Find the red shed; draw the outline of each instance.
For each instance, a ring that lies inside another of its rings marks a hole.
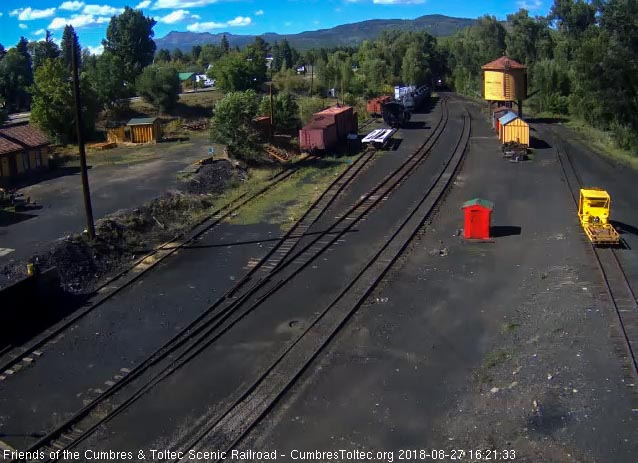
[[[462,207],[464,214],[464,238],[469,239],[479,239],[486,240],[490,239],[490,234],[491,214],[495,205],[490,201],[476,198],[464,203]]]

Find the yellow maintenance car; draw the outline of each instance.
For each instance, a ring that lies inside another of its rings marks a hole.
[[[609,222],[610,212],[610,204],[611,200],[608,192],[599,188],[591,187],[593,188],[580,189],[579,209],[578,212],[581,224],[590,241],[595,244],[618,244],[620,240],[619,234]]]

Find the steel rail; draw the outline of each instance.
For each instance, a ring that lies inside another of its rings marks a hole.
[[[452,183],[465,156],[471,132],[471,117],[466,112],[462,132],[450,156],[418,203],[356,277],[313,321],[304,331],[266,370],[228,410],[223,416],[202,427],[197,426],[198,433],[177,450],[186,453],[196,447],[229,451],[240,443],[294,384],[345,325],[350,318],[365,301],[404,252],[425,223],[438,206]],[[190,461],[184,458],[171,461],[175,463]]]
[[[637,358],[638,340],[638,300],[629,280],[617,255],[616,250],[610,247],[600,248],[587,240],[594,257],[605,287],[605,291],[609,298],[616,314],[625,347],[628,353],[633,375],[638,375],[638,362]],[[568,151],[552,129],[548,128],[554,140],[556,154],[563,173],[571,196],[576,208],[578,208],[578,198],[576,193],[583,185],[582,181]]]
[[[57,443],[57,447],[72,448],[88,437],[97,427],[112,419],[149,390],[212,343],[248,313],[253,310],[286,282],[280,281],[238,318],[233,321],[212,339],[208,338],[240,306],[259,289],[272,280],[272,274],[268,277],[261,280],[245,294],[233,302],[220,313],[215,313],[213,320],[204,320],[225,298],[221,299],[191,325],[180,332],[177,336],[150,358],[132,371],[123,379],[89,404],[60,426],[30,447],[30,450],[45,448],[53,442]],[[347,218],[349,214],[364,205],[364,210],[357,216],[361,218],[380,202],[383,196],[398,186],[413,170],[416,165],[423,160],[428,153],[427,144],[432,145],[438,140],[447,124],[447,99],[442,99],[442,105],[444,110],[435,129],[428,138],[403,164],[360,200],[343,216],[339,220],[287,261],[275,268],[271,273],[279,273],[301,255],[312,249],[313,245],[323,237],[334,233],[333,229]],[[88,416],[99,404],[163,359],[167,357],[188,341],[192,343],[179,356],[170,358],[171,364],[148,382],[105,417],[83,429],[78,430],[77,423]],[[358,220],[353,220],[326,246],[312,253],[315,258],[352,228]],[[400,177],[393,181],[384,195],[379,195],[371,203],[365,204],[370,197],[400,172]],[[288,280],[305,268],[310,263],[306,261]],[[191,339],[206,328],[210,328],[195,340]],[[209,324],[222,319],[219,323],[211,328]],[[66,445],[64,441],[55,442],[62,437],[70,444]],[[231,290],[225,297],[229,297],[235,291]],[[194,324],[203,322],[201,326],[195,328]],[[68,436],[76,436],[72,440]]]

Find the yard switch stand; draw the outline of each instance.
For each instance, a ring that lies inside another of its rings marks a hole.
[[[465,239],[472,240],[490,240],[491,214],[495,205],[491,201],[475,198],[464,203],[462,209],[464,212],[464,226],[463,235]]]

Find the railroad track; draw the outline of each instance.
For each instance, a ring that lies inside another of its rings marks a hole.
[[[3,359],[0,365],[0,381],[11,376],[32,363],[40,357],[48,344],[63,336],[65,332],[82,318],[89,314],[115,295],[136,281],[162,261],[200,236],[221,223],[242,208],[291,177],[297,171],[293,169],[281,171],[273,176],[267,185],[254,193],[246,192],[204,218],[188,231],[171,240],[160,245],[153,250],[134,262],[131,266],[120,272],[96,289],[97,299],[94,299],[90,306],[80,309],[37,336],[34,340],[19,348],[9,348],[2,352]]]
[[[323,253],[342,236],[347,233],[403,181],[425,158],[444,130],[448,120],[447,101],[443,101],[441,117],[434,131],[418,150],[409,157],[395,172],[388,176],[354,205],[334,224],[320,233],[300,250],[286,260],[280,259],[267,276],[259,280],[240,296],[236,296],[237,288],[232,289],[226,296],[218,301],[205,313],[142,364],[126,374],[121,380],[53,431],[30,447],[29,451],[42,450],[71,449],[89,437],[96,429],[112,419],[127,408],[151,389],[204,350],[302,270],[314,259]],[[334,183],[333,193],[322,196],[317,202],[320,211],[324,212],[350,180],[345,177]],[[305,225],[302,219],[299,226],[291,229],[289,239],[296,239],[304,235],[293,234],[295,230],[302,230]],[[308,212],[306,224],[315,220],[320,214]],[[124,389],[129,384],[134,391],[131,395],[126,395]],[[274,277],[289,269],[281,279],[275,281]],[[109,411],[105,413],[104,403],[110,399]],[[249,281],[249,277],[238,285],[243,286]],[[328,241],[323,240],[332,236]]]
[[[344,326],[349,319],[364,302],[404,252],[410,243],[437,207],[452,183],[465,155],[471,132],[471,118],[466,110],[462,133],[449,158],[418,203],[351,283],[323,310],[308,327],[268,368],[248,389],[246,393],[230,407],[222,417],[207,423],[198,423],[197,433],[180,444],[178,449],[185,454],[189,451],[204,451],[210,449],[229,452],[239,444],[293,385]],[[189,462],[188,458],[170,460],[174,463]]]
[[[638,300],[635,293],[618,257],[617,250],[613,247],[600,247],[593,244],[587,239],[585,239],[594,258],[604,284],[604,293],[610,300],[617,318],[620,331],[620,352],[624,352],[624,356],[626,361],[625,372],[630,380],[626,383],[631,389],[634,403],[638,404],[638,395],[635,389],[635,382],[638,377]],[[584,186],[568,151],[560,139],[551,128],[547,127],[553,138],[558,160],[576,209],[578,209],[578,197],[580,188]],[[635,405],[633,410],[638,411],[638,407]]]

